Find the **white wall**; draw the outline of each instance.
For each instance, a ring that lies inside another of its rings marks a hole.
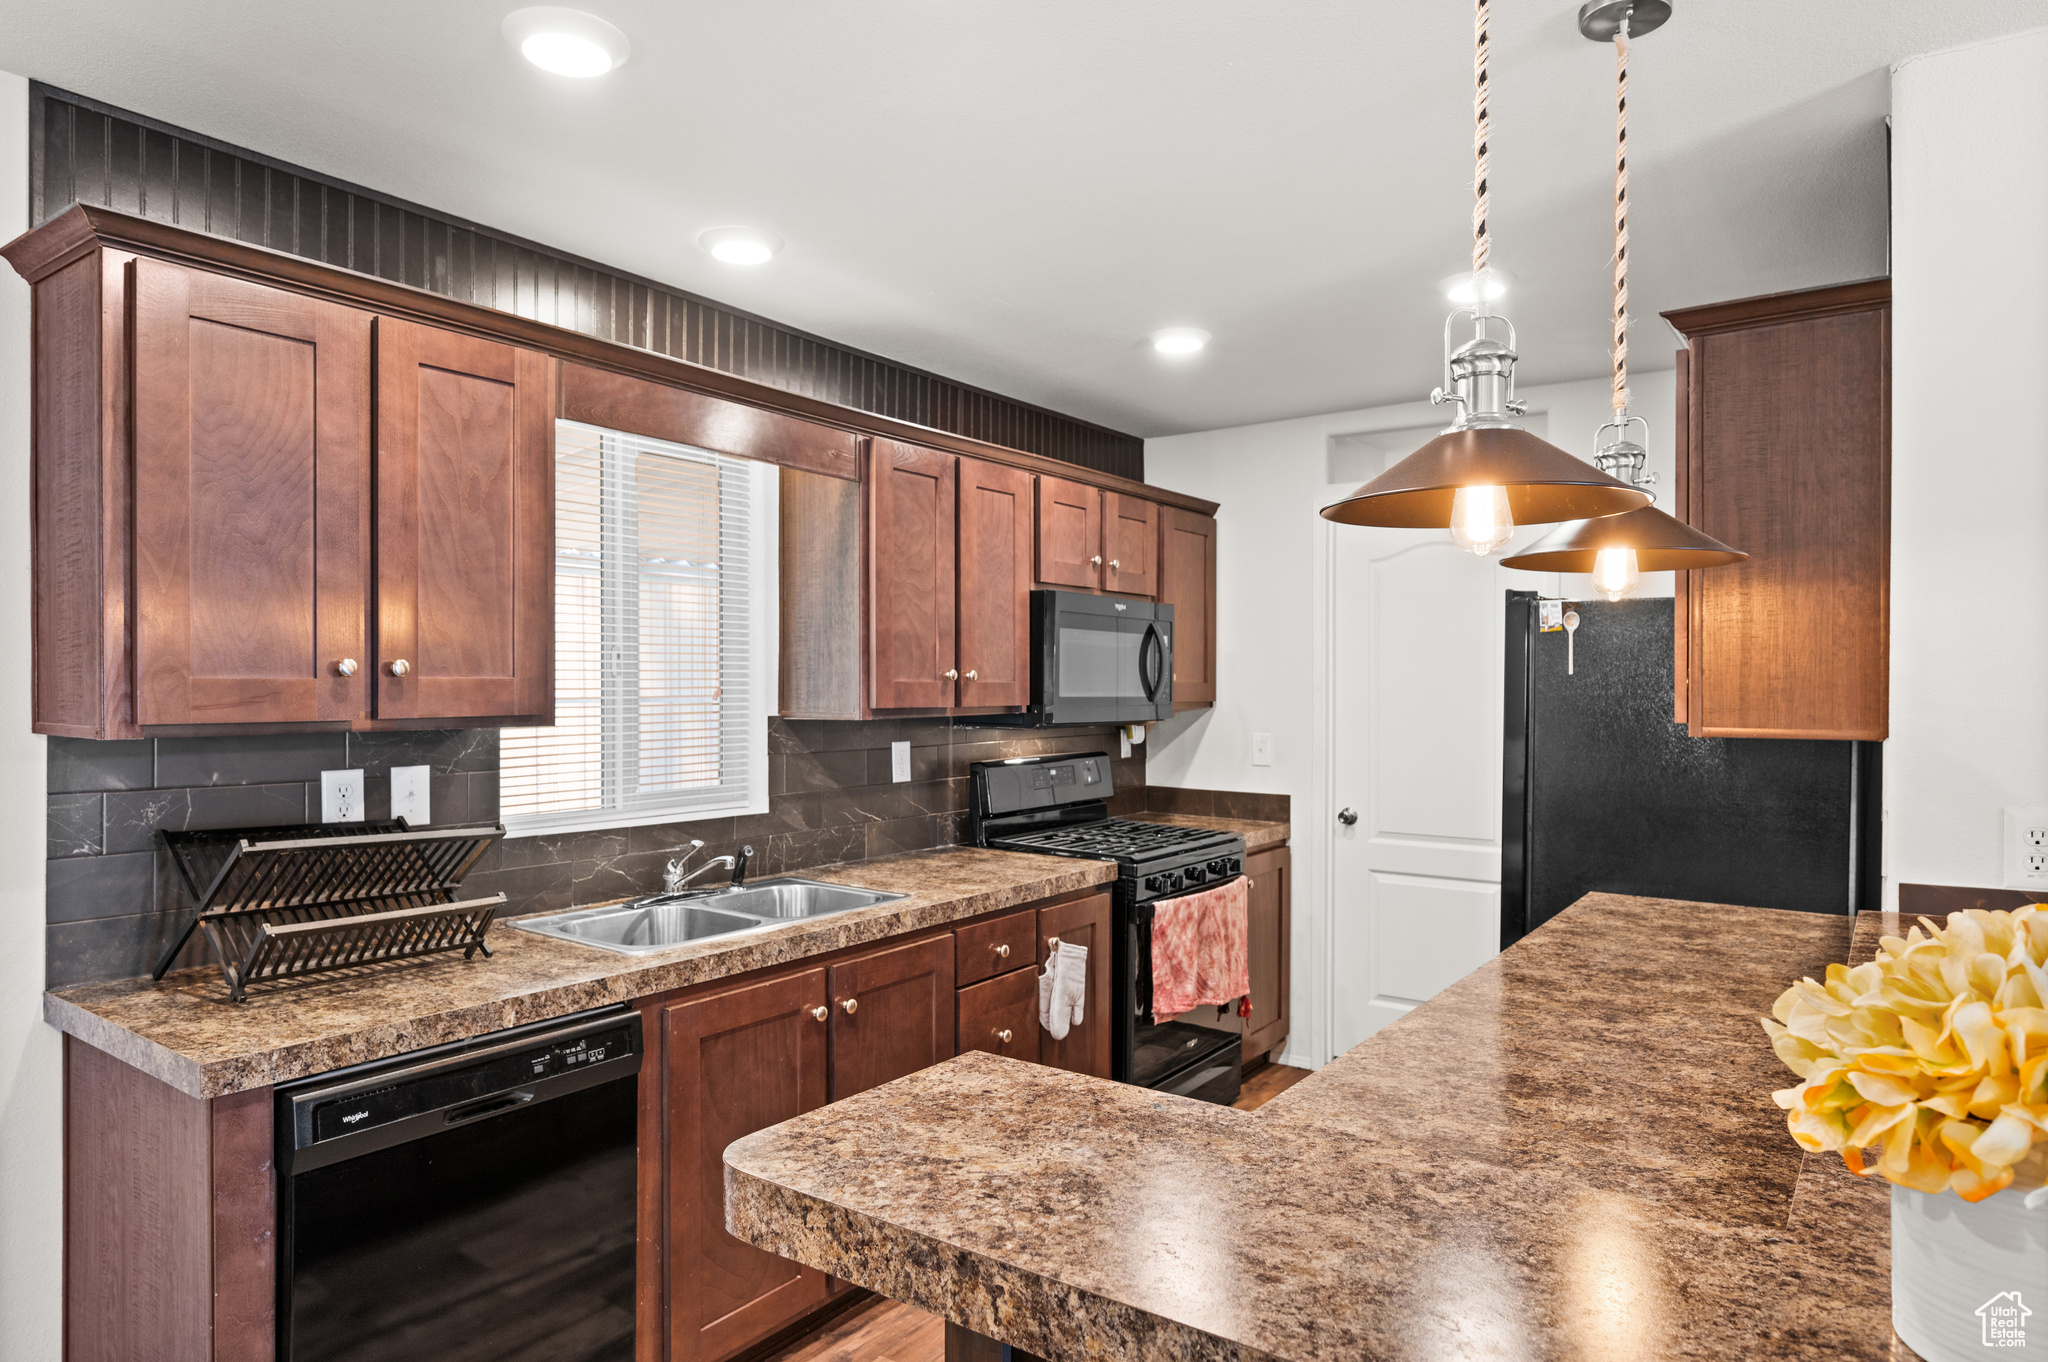
[[[1899,881],[1993,887],[2002,883],[2002,807],[2048,804],[2048,427],[2042,416],[2043,375],[2048,367],[2048,29],[1901,62],[1893,76],[1893,358],[1891,720],[1885,755],[1887,894]]]
[[[44,850],[46,765],[44,740],[30,733],[29,420],[29,290],[12,269],[0,264],[0,490],[0,636],[13,644],[0,652],[0,825],[15,829],[15,843],[0,860],[0,920],[6,936],[0,951],[0,1357],[10,1362],[50,1362],[61,1355],[61,1081],[59,1035],[40,1019],[44,974]],[[28,89],[26,79],[0,71],[0,241],[10,240],[27,228]]]
[[[1290,794],[1295,867],[1292,1024],[1285,1062],[1313,1067],[1330,1058],[1329,984],[1315,963],[1329,959],[1332,888],[1328,862],[1331,819],[1328,720],[1327,635],[1334,622],[1328,589],[1330,534],[1346,532],[1316,513],[1350,489],[1328,482],[1328,450],[1333,436],[1445,423],[1447,410],[1419,402],[1147,440],[1147,481],[1221,503],[1218,534],[1218,704],[1158,725],[1148,739],[1147,779],[1157,785]],[[1610,415],[1606,379],[1523,389],[1548,438],[1573,453],[1590,458],[1595,427]],[[1660,473],[1661,503],[1669,505],[1675,387],[1673,372],[1639,374],[1633,381],[1634,409],[1650,422],[1651,467]],[[1250,765],[1253,732],[1274,735],[1274,765]],[[1653,574],[1642,594],[1670,594],[1670,574]],[[1533,526],[1514,541],[1518,549],[1549,530]],[[1492,713],[1478,720],[1498,728],[1501,718],[1497,692]],[[1417,342],[1426,356],[1436,338],[1424,335]],[[1571,579],[1564,579],[1564,594],[1583,594]],[[1638,349],[1663,348],[1644,339]]]

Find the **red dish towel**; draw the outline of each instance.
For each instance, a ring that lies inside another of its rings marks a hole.
[[[1242,876],[1222,886],[1156,904],[1151,933],[1154,1020],[1162,1021],[1200,1005],[1229,1003],[1248,993],[1248,891]]]

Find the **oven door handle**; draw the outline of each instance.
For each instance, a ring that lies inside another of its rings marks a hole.
[[[1158,689],[1163,678],[1164,645],[1156,625],[1148,622],[1141,646],[1140,659],[1140,679],[1148,702],[1156,701]]]

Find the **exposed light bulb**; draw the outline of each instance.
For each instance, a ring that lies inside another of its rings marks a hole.
[[[1465,306],[1498,301],[1510,291],[1514,277],[1504,270],[1490,268],[1477,273],[1462,273],[1449,276],[1438,282],[1441,291],[1453,304]]]
[[[1512,537],[1515,529],[1505,489],[1491,485],[1458,487],[1454,494],[1449,530],[1452,542],[1460,548],[1482,557],[1504,546]]]
[[[1595,587],[1605,599],[1611,602],[1620,600],[1634,590],[1640,579],[1637,551],[1632,547],[1607,547],[1597,551],[1593,574]]]

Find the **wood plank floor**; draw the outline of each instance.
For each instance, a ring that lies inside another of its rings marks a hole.
[[[840,1317],[818,1333],[802,1338],[760,1362],[944,1362],[944,1322],[938,1317],[903,1303],[878,1298],[874,1303]],[[1309,1070],[1267,1063],[1246,1079],[1236,1109],[1253,1110],[1310,1074]]]

